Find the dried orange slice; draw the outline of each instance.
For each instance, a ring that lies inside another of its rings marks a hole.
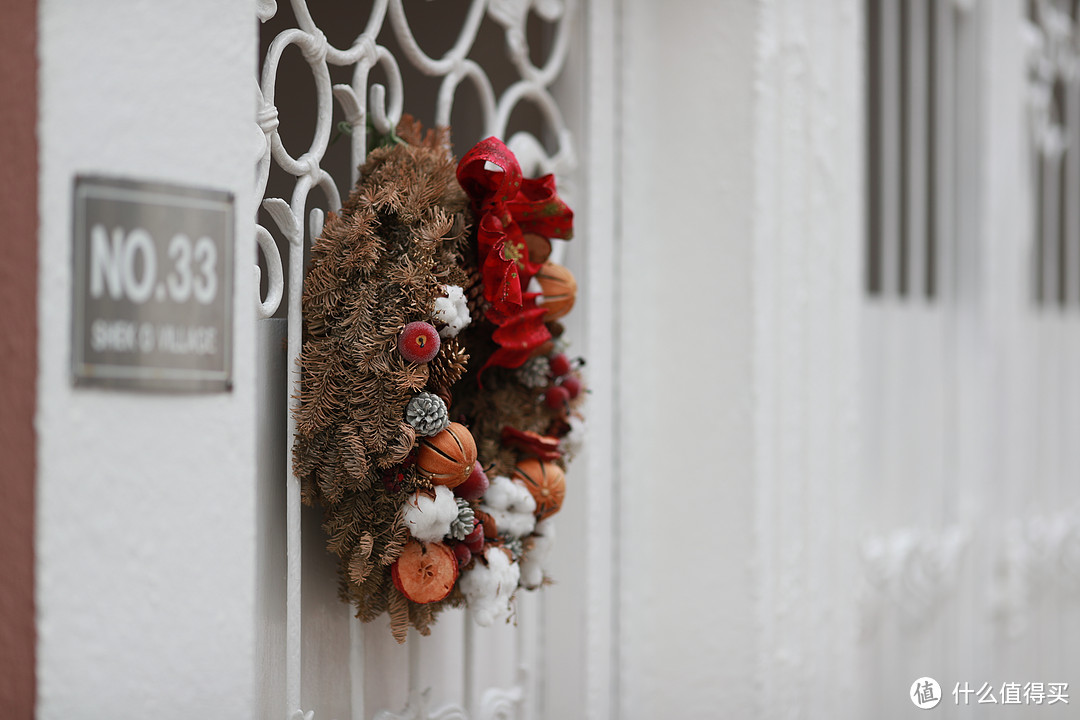
[[[444,544],[438,542],[428,543],[413,540],[407,543],[402,553],[391,567],[391,577],[396,588],[411,601],[422,604],[440,601],[449,595],[458,576],[458,563],[454,552]]]

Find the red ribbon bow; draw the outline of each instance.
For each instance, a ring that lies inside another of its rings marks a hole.
[[[485,298],[490,305],[486,315],[497,327],[492,336],[499,347],[483,366],[519,367],[551,336],[544,323],[545,309],[536,306],[536,293],[525,293],[528,283],[542,265],[530,261],[524,234],[533,233],[548,238],[571,239],[573,213],[557,195],[553,175],[523,180],[519,163],[503,142],[492,136],[475,145],[461,160],[456,171],[459,183],[471,199],[477,217],[477,247]],[[490,162],[500,169],[488,170],[485,165]]]

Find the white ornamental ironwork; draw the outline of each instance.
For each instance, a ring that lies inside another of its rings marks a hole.
[[[275,231],[286,241],[289,282],[287,301],[287,346],[289,395],[287,465],[291,468],[301,340],[301,298],[306,218],[308,238],[319,236],[325,215],[320,208],[307,209],[310,193],[318,188],[328,208],[340,208],[340,194],[332,176],[321,166],[331,140],[335,101],[351,129],[352,184],[366,153],[368,121],[380,135],[390,132],[400,120],[405,106],[401,61],[422,73],[440,79],[435,106],[435,125],[449,125],[458,87],[467,80],[476,90],[485,135],[505,136],[512,113],[525,101],[539,108],[546,130],[557,142],[557,151],[549,154],[538,137],[521,131],[506,140],[524,168],[563,177],[576,167],[572,138],[551,88],[565,63],[575,16],[576,0],[475,0],[469,5],[456,42],[441,58],[427,56],[416,40],[402,0],[376,0],[360,33],[348,48],[332,46],[313,19],[305,0],[290,0],[297,26],[281,32],[270,43],[256,90],[256,112],[259,147],[256,193],[277,229],[256,225],[256,239],[267,269],[267,295],[258,299],[258,317],[269,318],[277,312],[285,292],[282,258],[273,239]],[[301,710],[301,546],[300,483],[289,471],[287,479],[286,706],[284,717],[294,720],[312,720],[313,713]],[[297,103],[291,98],[278,98],[276,88],[279,65],[284,50],[295,44],[313,74],[317,108],[315,132],[307,150],[296,157],[288,151],[279,131],[279,116],[288,116]],[[488,17],[503,29],[506,54],[519,77],[497,97],[486,69],[470,57],[483,18]],[[439,710],[433,715],[416,711],[428,704],[423,692],[412,691],[404,717],[508,717],[524,691],[520,685],[508,690],[489,691],[477,708]],[[525,25],[531,12],[554,27],[552,50],[543,64],[532,63]],[[272,163],[296,179],[289,198],[264,197]],[[402,50],[400,59],[378,43],[377,37],[388,24]],[[277,16],[277,0],[257,0],[255,13],[262,23]],[[349,84],[331,84],[330,66],[353,68]],[[377,66],[386,74],[387,85],[370,82],[371,71]]]
[[[1002,550],[998,554],[996,573],[998,581],[994,597],[996,618],[1011,637],[1019,637],[1027,630],[1034,619],[1039,602],[1054,593],[1073,602],[1080,594],[1080,514],[1075,509],[1048,516],[1037,516],[1015,521],[1006,528]]]
[[[1028,99],[1034,145],[1043,156],[1058,159],[1068,146],[1067,120],[1062,115],[1054,96],[1056,87],[1080,81],[1080,33],[1071,2],[1063,3],[1058,0],[1035,0],[1031,5],[1031,14],[1024,26],[1029,76]]]
[[[956,587],[959,567],[963,561],[969,541],[969,533],[956,525],[939,531],[913,528],[905,528],[889,535],[870,538],[863,543],[862,554],[867,585],[863,593],[863,630],[866,635],[877,625],[876,619],[888,601],[907,627],[915,627],[927,622]]]
[[[1075,269],[1080,263],[1080,215],[1071,199],[1080,191],[1080,156],[1076,147],[1080,132],[1080,19],[1077,5],[1071,0],[1032,0],[1023,27],[1028,77],[1027,104],[1032,164],[1031,187],[1035,241],[1037,295],[1043,302],[1076,304],[1080,295]]]

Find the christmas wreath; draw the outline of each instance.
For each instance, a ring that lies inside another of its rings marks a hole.
[[[340,593],[364,622],[389,612],[393,636],[402,643],[410,625],[425,635],[439,610],[465,603],[480,626],[510,619],[517,588],[536,589],[546,582],[544,567],[553,538],[552,516],[560,510],[565,494],[565,464],[574,452],[583,390],[580,360],[567,359],[559,320],[573,307],[577,284],[568,269],[548,261],[552,238],[570,239],[573,213],[558,197],[553,176],[525,179],[513,154],[496,137],[482,141],[455,164],[445,130],[423,132],[419,125],[406,118],[388,143],[369,152],[358,183],[340,212],[330,213],[321,235],[313,244],[303,295],[304,333],[294,466],[305,502],[321,506],[329,550],[340,558]]]

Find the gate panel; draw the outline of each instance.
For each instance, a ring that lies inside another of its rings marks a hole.
[[[569,101],[576,114],[569,120],[555,83],[566,64],[572,38],[581,37],[575,0],[499,0],[433,4],[380,0],[364,7],[294,0],[287,5],[261,0],[257,12],[263,24],[263,66],[257,94],[261,150],[257,192],[263,199],[258,235],[263,286],[259,311],[262,317],[280,316],[287,325],[287,388],[297,388],[300,341],[300,281],[307,247],[320,232],[326,210],[336,210],[356,179],[356,168],[363,162],[369,120],[378,132],[389,131],[406,111],[429,126],[451,124],[457,155],[488,134],[505,138],[528,176],[555,172],[563,198],[578,212],[578,229],[589,226],[577,170],[575,130],[583,126],[581,104]],[[563,646],[558,667],[579,682],[571,697],[584,702],[582,653],[565,653],[566,637],[579,642],[585,628],[576,625],[583,588],[583,567],[554,564],[556,576],[566,584],[554,618],[544,593],[518,593],[516,625],[486,629],[477,627],[462,609],[442,613],[429,638],[411,631],[405,647],[393,643],[386,618],[362,626],[337,596],[336,565],[326,550],[318,511],[300,507],[298,480],[288,473],[286,507],[287,564],[283,665],[284,709],[275,714],[289,718],[429,718],[542,717],[546,670],[553,666],[544,623],[571,626],[552,637]],[[559,544],[581,554],[585,512],[560,514]],[[290,467],[294,399],[290,399],[286,444],[277,449]],[[571,467],[568,507],[586,501]],[[581,255],[562,260],[584,276]],[[578,47],[574,62],[583,68],[585,53]],[[570,82],[568,94],[583,93],[580,83]]]
[[[942,684],[942,704],[960,717],[978,716],[977,698],[963,692],[991,687],[999,705],[1008,683],[1065,683],[1078,658],[1076,573],[1080,460],[1072,434],[1077,426],[1077,297],[1080,266],[1074,227],[1078,190],[1065,136],[1078,131],[1068,109],[1080,87],[1080,75],[1072,74],[1079,46],[1075,3],[1025,2],[966,3],[942,0],[932,3],[929,24],[919,0],[895,2],[867,2],[870,57],[870,203],[868,299],[864,312],[864,415],[869,421],[862,466],[869,507],[864,526],[863,711],[905,717],[912,707],[902,694],[917,677],[932,676]],[[933,283],[925,288],[916,280],[925,269]]]

